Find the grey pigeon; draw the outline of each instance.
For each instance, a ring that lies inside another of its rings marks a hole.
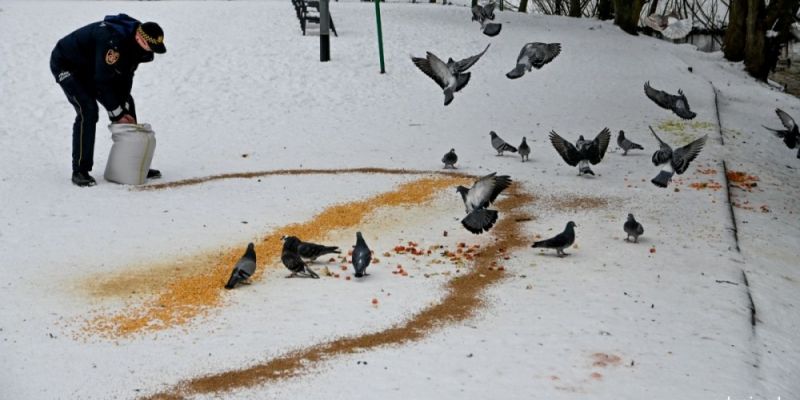
[[[444,163],[444,167],[445,169],[449,168],[454,169],[456,168],[455,165],[458,160],[458,157],[454,150],[451,147],[450,151],[443,156],[442,161]]]
[[[588,164],[597,165],[604,156],[610,140],[610,132],[608,128],[604,128],[593,141],[588,141],[581,135],[574,145],[565,140],[554,131],[550,131],[550,140],[553,146],[568,165],[579,167],[579,175],[586,174],[595,175]]]
[[[643,150],[644,148],[640,145],[627,139],[623,130],[620,130],[618,134],[617,141],[618,146],[625,151],[621,155],[625,156],[629,150],[635,149],[639,149]]]
[[[530,148],[526,141],[526,137],[523,137],[521,144],[519,146],[518,150],[523,162],[524,162],[529,159],[530,149]]]
[[[526,71],[530,72],[533,67],[539,69],[560,54],[561,48],[560,43],[548,43],[533,42],[524,45],[517,59],[516,67],[505,75],[510,79],[516,79],[522,77]]]
[[[463,186],[458,186],[457,191],[461,194],[466,210],[467,215],[462,219],[461,223],[466,229],[474,234],[479,234],[489,230],[498,219],[498,211],[488,209],[489,205],[493,203],[502,191],[509,187],[512,181],[508,175],[496,176],[496,173],[492,173],[477,180],[470,189]]]
[[[337,246],[328,246],[307,242],[300,241],[298,248],[298,254],[303,258],[310,261],[315,261],[319,257],[328,254],[340,254],[341,252]]]
[[[765,126],[763,127],[775,133],[780,139],[781,137],[788,148],[793,149],[800,143],[800,131],[798,130],[798,126],[793,119],[785,112],[780,109],[775,109],[777,114],[785,128],[782,130],[769,128]],[[800,147],[798,147],[797,158],[800,158]]]
[[[674,173],[681,174],[687,169],[691,161],[695,159],[702,149],[707,139],[706,135],[684,146],[674,150],[666,143],[662,141],[651,127],[649,128],[659,143],[659,149],[652,156],[652,161],[655,166],[666,165],[651,182],[658,187],[666,188],[668,185]]]
[[[624,224],[624,231],[626,232],[627,236],[625,240],[629,241],[632,235],[634,239],[634,243],[638,243],[638,237],[642,235],[644,231],[643,227],[640,223],[636,221],[633,215],[629,213],[626,221]]]
[[[502,156],[504,151],[513,152],[517,152],[517,148],[509,144],[497,135],[495,131],[490,131],[491,143],[494,149],[498,152],[497,156]]]
[[[491,37],[495,36],[500,33],[503,24],[495,23],[489,23],[488,20],[495,20],[494,10],[495,4],[493,1],[482,6],[476,5],[472,7],[472,21],[478,21],[484,34]]]
[[[558,257],[569,255],[562,250],[571,246],[575,240],[575,233],[574,229],[577,225],[573,221],[569,221],[566,226],[563,232],[551,238],[544,240],[535,242],[531,247],[536,248],[543,248],[556,249]]]
[[[652,88],[648,81],[644,86],[645,95],[662,108],[672,111],[681,118],[689,120],[695,118],[696,114],[690,110],[690,107],[687,99],[682,90],[678,89],[678,95],[672,95],[666,92]]]
[[[298,276],[303,277],[310,277],[316,279],[320,277],[306,265],[299,253],[298,249],[301,242],[297,237],[291,236],[287,236],[283,238],[284,243],[282,249],[281,260],[285,267],[291,271],[291,274],[286,277],[291,278]]]
[[[251,241],[248,245],[244,254],[235,265],[228,281],[224,288],[229,289],[233,289],[237,284],[245,281],[250,278],[255,271],[256,267],[256,255],[254,249],[254,245]]]
[[[411,57],[413,63],[421,70],[438,84],[443,90],[445,98],[444,105],[446,106],[450,104],[454,98],[454,93],[460,91],[469,82],[471,73],[465,72],[477,62],[480,58],[488,49],[489,45],[479,54],[458,61],[454,61],[451,57],[446,63],[431,52],[426,52],[426,58]]]
[[[366,272],[367,267],[370,265],[372,257],[371,252],[364,239],[361,232],[356,232],[356,243],[353,247],[352,258],[352,262],[355,272],[355,277],[358,278],[368,275]]]

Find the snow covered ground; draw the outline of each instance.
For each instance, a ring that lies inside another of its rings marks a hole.
[[[50,74],[47,59],[56,40],[81,25],[121,12],[163,25],[168,52],[138,69],[133,91],[140,120],[152,124],[159,139],[153,166],[162,170],[165,182],[234,172],[368,167],[439,170],[441,156],[453,146],[459,154],[459,172],[475,175],[506,173],[535,198],[524,209],[535,217],[519,225],[529,241],[559,233],[569,219],[577,222],[577,244],[564,259],[526,247],[501,260],[507,277],[485,291],[486,303],[474,318],[439,328],[415,342],[379,347],[310,364],[310,374],[229,391],[197,393],[196,398],[581,398],[796,399],[800,390],[800,277],[795,256],[800,244],[800,159],[759,125],[778,127],[775,106],[800,119],[800,101],[747,78],[737,63],[647,37],[628,36],[606,21],[499,13],[503,32],[493,39],[482,35],[466,7],[393,3],[382,5],[387,74],[379,74],[373,3],[340,2],[330,5],[339,36],[331,38],[332,62],[320,63],[317,35],[302,36],[290,2],[162,2],[0,1],[0,143],[5,167],[0,174],[0,360],[0,399],[127,399],[167,391],[183,380],[259,365],[289,352],[342,337],[382,331],[402,323],[441,299],[457,267],[380,254],[410,240],[426,245],[492,244],[496,235],[472,236],[459,225],[464,210],[456,189],[443,191],[423,207],[381,209],[359,228],[332,231],[326,240],[347,249],[360,229],[381,261],[365,281],[282,279],[286,272],[277,260],[258,260],[267,273],[250,285],[222,294],[224,302],[186,324],[114,339],[85,334],[83,320],[140,302],[150,294],[96,294],[98,281],[153,272],[160,283],[175,272],[158,266],[236,250],[288,224],[308,221],[332,204],[365,199],[417,180],[420,176],[372,174],[273,176],[219,181],[155,191],[138,191],[101,180],[111,141],[101,114],[95,156],[96,188],[78,189],[69,182],[72,110]],[[595,136],[603,127],[623,131],[646,149],[623,157],[613,141],[594,178],[580,177],[560,159],[546,138],[551,129],[570,140]],[[441,90],[408,60],[429,51],[457,59],[478,53],[490,42],[491,48],[473,68],[471,82],[444,108]],[[647,182],[658,172],[649,159],[656,145],[647,125],[675,146],[707,134],[709,143],[689,170],[666,191]],[[515,81],[506,78],[522,45],[532,41],[562,43],[562,53],[552,63]],[[645,98],[641,85],[649,80],[654,87],[675,93],[681,87],[698,117],[686,125]],[[725,192],[722,161],[728,169],[759,177],[750,191],[732,187],[741,253],[737,251]],[[516,146],[525,135],[532,148],[531,162],[522,164],[516,155],[496,156],[488,141],[490,129]],[[631,211],[646,229],[638,245],[623,241],[622,223]],[[400,262],[414,278],[389,273]],[[714,86],[718,99],[724,146],[719,135]],[[750,297],[757,311],[751,325]]]

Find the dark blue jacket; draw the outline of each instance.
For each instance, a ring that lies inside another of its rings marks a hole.
[[[57,43],[51,55],[51,67],[56,75],[61,71],[68,71],[82,84],[90,87],[102,105],[109,111],[116,110],[123,106],[131,90],[134,73],[139,63],[153,61],[153,54],[142,49],[135,40],[135,31],[141,22],[124,14],[108,16],[102,21],[89,24],[67,35]]]

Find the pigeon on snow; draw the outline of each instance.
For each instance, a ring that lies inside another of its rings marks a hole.
[[[700,138],[684,146],[674,150],[666,143],[662,141],[651,127],[649,128],[659,143],[659,150],[653,153],[652,157],[652,161],[655,166],[666,165],[651,182],[658,187],[666,188],[668,185],[674,173],[681,174],[687,169],[691,161],[695,159],[702,149],[707,139],[707,135]]]
[[[604,128],[593,141],[588,141],[581,135],[574,145],[565,140],[554,131],[550,131],[550,140],[553,146],[568,165],[579,167],[579,175],[586,174],[595,175],[588,164],[597,165],[604,156],[610,140],[610,132],[608,128]]]
[[[458,157],[455,152],[451,147],[450,151],[443,156],[442,161],[444,163],[444,167],[445,169],[449,168],[454,169],[456,168],[455,165],[458,160]]]
[[[291,274],[286,277],[291,278],[298,276],[305,277],[310,277],[316,279],[320,277],[306,265],[299,253],[298,249],[301,242],[297,237],[291,236],[285,236],[283,239],[284,242],[281,256],[281,260],[285,267],[291,271]]]
[[[665,37],[669,39],[681,39],[687,36],[691,31],[693,27],[693,23],[692,18],[680,19],[677,13],[674,10],[672,13],[665,15],[655,14],[655,13],[645,17],[644,23],[654,30],[659,32]]]
[[[530,71],[534,66],[537,70],[551,61],[560,54],[561,48],[560,43],[546,43],[535,42],[525,44],[521,50],[517,60],[516,67],[505,75],[510,79],[516,79],[522,77],[526,71]]]
[[[782,130],[769,128],[765,126],[763,127],[775,133],[780,138],[782,138],[787,147],[791,149],[798,148],[797,158],[800,158],[800,147],[798,147],[798,143],[800,143],[800,132],[796,123],[788,114],[780,109],[776,109],[775,111],[786,129]]]
[[[470,189],[463,186],[458,186],[457,191],[461,194],[466,210],[467,215],[461,221],[462,225],[468,230],[474,234],[479,234],[489,230],[498,219],[498,211],[488,209],[489,205],[493,203],[502,191],[509,187],[511,183],[510,177],[506,175],[498,176],[494,172],[477,180]]]
[[[480,23],[482,32],[486,35],[492,37],[500,33],[503,24],[495,23],[489,23],[486,21],[495,19],[494,10],[495,4],[494,2],[490,2],[482,6],[476,4],[472,9],[472,21],[477,21]]]
[[[504,151],[513,152],[517,152],[517,148],[509,144],[497,135],[495,131],[490,131],[491,143],[494,149],[498,152],[497,156],[502,156]]]
[[[635,149],[639,149],[643,150],[644,148],[640,145],[627,139],[623,130],[620,130],[618,134],[617,143],[620,148],[624,150],[622,155],[625,156],[629,150]]]
[[[659,106],[672,111],[681,118],[689,120],[694,118],[697,114],[690,110],[690,107],[687,99],[682,90],[678,89],[678,95],[672,95],[663,91],[652,88],[648,81],[644,86],[644,90],[647,97],[649,98]]]
[[[638,237],[642,235],[644,231],[643,227],[640,223],[636,221],[633,215],[629,213],[626,221],[623,226],[627,236],[625,240],[629,242],[632,235],[634,239],[633,242],[638,244]]]
[[[364,239],[361,232],[356,232],[356,243],[353,247],[352,258],[352,262],[355,272],[355,277],[358,278],[368,275],[365,271],[371,262],[371,252]]]
[[[521,144],[519,146],[518,150],[523,162],[524,162],[529,159],[530,149],[530,148],[526,141],[526,137],[523,137]]]
[[[460,91],[470,80],[471,73],[465,71],[475,64],[488,49],[489,45],[479,54],[458,61],[454,61],[451,57],[446,63],[431,52],[426,52],[426,58],[411,57],[413,63],[421,70],[438,84],[443,90],[445,98],[444,105],[446,106],[450,104],[454,97],[454,93]]]
[[[328,254],[340,254],[341,252],[337,246],[328,246],[307,242],[300,241],[298,245],[298,254],[303,258],[310,261],[315,262],[318,257]]]
[[[574,229],[577,225],[573,221],[569,221],[566,226],[563,232],[551,238],[544,240],[535,242],[531,247],[536,248],[544,248],[555,249],[559,258],[568,255],[563,250],[573,244],[575,240],[575,234]]]
[[[248,245],[244,254],[235,265],[228,281],[224,288],[229,289],[233,289],[237,284],[246,281],[255,272],[256,266],[256,255],[254,249],[254,245],[251,241]]]

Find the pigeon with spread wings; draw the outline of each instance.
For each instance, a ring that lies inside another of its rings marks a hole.
[[[781,109],[775,109],[776,113],[780,119],[785,129],[775,129],[764,126],[764,128],[769,130],[776,134],[780,138],[782,138],[786,146],[791,149],[798,148],[797,158],[800,158],[800,147],[798,147],[798,143],[800,143],[800,131],[793,118]]]
[[[488,209],[489,205],[493,203],[502,191],[509,187],[512,181],[509,176],[505,175],[497,176],[495,172],[478,179],[470,189],[463,186],[458,186],[457,191],[461,194],[466,210],[467,216],[460,221],[466,229],[475,234],[479,234],[489,230],[498,219],[498,211]]]
[[[445,106],[449,105],[454,99],[454,93],[459,91],[465,87],[470,79],[471,73],[465,72],[475,64],[488,49],[488,44],[485,49],[479,54],[457,61],[455,61],[450,57],[446,63],[431,52],[427,52],[425,58],[411,57],[413,63],[422,71],[439,85],[443,90],[445,98],[444,103]]]
[[[595,175],[588,164],[597,165],[603,158],[610,140],[610,129],[604,128],[593,141],[588,141],[581,135],[574,145],[564,139],[554,131],[550,131],[550,142],[565,162],[571,166],[579,166],[579,175],[586,174]]]
[[[532,42],[524,45],[518,56],[515,68],[505,75],[510,79],[516,79],[522,77],[526,71],[530,72],[533,68],[540,69],[546,64],[550,63],[555,57],[559,55],[561,51],[561,47],[560,43],[549,43]]]
[[[672,111],[681,118],[689,120],[695,118],[696,113],[692,112],[688,103],[688,100],[680,88],[678,91],[678,95],[672,95],[666,92],[652,88],[648,81],[644,85],[645,95],[662,108]]]
[[[682,147],[673,150],[668,144],[661,140],[652,128],[649,128],[659,143],[659,149],[652,156],[652,161],[655,166],[666,165],[656,177],[651,180],[652,184],[666,189],[674,173],[681,174],[686,171],[689,165],[698,155],[702,149],[707,139],[707,135],[700,138]]]

